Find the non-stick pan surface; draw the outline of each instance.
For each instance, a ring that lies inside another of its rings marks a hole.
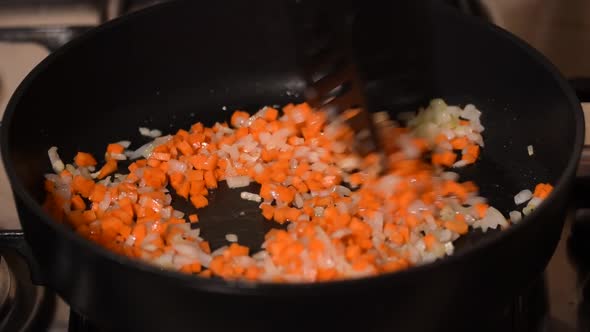
[[[78,149],[100,155],[107,143],[129,138],[136,148],[144,143],[136,130],[141,125],[172,133],[197,121],[210,125],[228,119],[231,110],[238,108],[253,111],[262,106],[301,100],[303,82],[298,73],[287,15],[278,1],[221,1],[204,4],[189,1],[160,5],[102,26],[53,53],[28,76],[13,96],[3,119],[1,148],[25,234],[48,283],[78,311],[110,327],[147,331],[176,330],[282,329],[293,330],[327,325],[344,330],[446,330],[450,325],[460,331],[501,311],[507,300],[546,265],[560,236],[567,197],[582,144],[583,124],[581,109],[569,87],[552,66],[533,50],[501,30],[466,18],[435,2],[425,2],[425,27],[430,33],[432,98],[441,97],[453,104],[474,103],[483,113],[485,147],[480,162],[461,171],[466,180],[475,180],[493,205],[505,213],[514,209],[513,195],[542,181],[557,185],[545,204],[522,222],[503,232],[471,233],[459,241],[455,255],[435,263],[376,278],[304,285],[255,284],[195,278],[165,271],[115,255],[83,239],[47,218],[40,208],[43,174],[49,172],[47,148],[55,144],[64,160],[71,160]],[[255,204],[239,199],[239,192],[222,187],[211,195],[211,205],[200,212],[202,234],[215,247],[225,244],[224,235],[229,232],[236,233],[242,242],[255,250],[272,224],[262,219]],[[399,94],[389,80],[368,81],[368,95],[375,108],[399,110]],[[534,145],[534,156],[528,156],[527,145]]]

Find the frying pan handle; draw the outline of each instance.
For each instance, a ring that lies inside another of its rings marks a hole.
[[[19,230],[0,230],[0,255],[4,258],[12,257],[18,254],[27,264],[29,268],[31,281],[37,285],[43,285],[45,284],[40,267],[33,255],[30,248],[26,242],[23,231]]]

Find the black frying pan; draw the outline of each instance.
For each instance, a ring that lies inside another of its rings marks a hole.
[[[583,142],[583,116],[576,97],[557,71],[540,55],[506,32],[463,16],[435,2],[424,2],[425,28],[430,32],[432,97],[443,97],[450,103],[473,103],[482,109],[486,147],[478,164],[463,171],[464,178],[475,180],[494,206],[506,213],[514,208],[512,195],[539,182],[552,182],[556,188],[542,206],[520,223],[503,232],[471,233],[458,243],[456,254],[431,264],[373,278],[304,285],[255,284],[193,277],[165,271],[110,253],[49,219],[41,210],[43,174],[50,170],[46,151],[55,144],[65,160],[70,160],[78,149],[99,154],[107,142],[124,139],[143,144],[136,134],[139,125],[173,131],[199,121],[210,124],[227,118],[229,111],[238,107],[253,110],[262,105],[295,101],[304,84],[298,73],[286,12],[279,2],[270,0],[250,2],[228,0],[204,3],[188,1],[161,5],[117,20],[96,29],[56,51],[31,72],[13,96],[2,120],[1,149],[27,242],[38,264],[39,276],[80,313],[113,329],[145,331],[313,330],[321,326],[333,330],[383,331],[484,330],[487,320],[494,320],[513,294],[544,269],[560,236],[568,196]],[[203,235],[218,247],[229,228],[251,247],[256,247],[270,224],[257,215],[255,206],[238,198],[238,194],[222,187],[213,197],[211,207],[200,214]],[[368,82],[367,95],[373,106],[386,109],[399,106],[399,95],[386,80],[374,79]],[[527,145],[534,145],[535,154],[531,158],[526,151]],[[248,212],[244,218],[234,213],[243,209]]]

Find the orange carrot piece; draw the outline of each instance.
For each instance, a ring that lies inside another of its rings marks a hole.
[[[78,152],[74,159],[75,164],[80,167],[84,167],[93,166],[97,165],[97,161],[95,159],[91,154],[83,152]]]
[[[468,162],[469,163],[474,163],[477,159],[479,156],[479,146],[477,145],[470,145],[465,148],[465,152],[463,153],[462,160],[464,160]]]
[[[176,193],[180,196],[186,199],[188,199],[190,187],[190,182],[186,181],[185,181],[176,189]]]
[[[169,175],[169,177],[171,186],[177,190],[176,188],[178,188],[183,184],[184,180],[184,176],[182,173],[178,172],[175,172]]]
[[[82,198],[81,199],[80,195],[74,195],[71,200],[72,206],[74,210],[84,210],[86,209],[86,205]]]
[[[91,193],[88,198],[93,202],[98,203],[96,202],[100,202],[103,200],[107,190],[106,186],[102,184],[97,184],[93,186],[93,191],[92,189]]]
[[[423,240],[427,250],[431,251],[433,247],[438,241],[432,234],[428,234],[424,236]]]
[[[475,210],[477,214],[477,217],[482,218],[484,218],[487,212],[487,210],[489,207],[489,205],[484,203],[479,203],[474,205]]]
[[[89,179],[87,179],[79,175],[75,176],[74,177],[72,183],[72,190],[77,193],[80,193],[81,196],[87,198],[90,196],[94,188],[95,184],[93,180]]]
[[[189,156],[193,154],[193,150],[190,144],[183,140],[183,141],[178,142],[176,145],[177,148],[183,155],[188,156]]]
[[[156,188],[160,188],[163,187],[166,181],[166,175],[161,169],[152,167],[146,167],[145,169],[144,167],[143,178],[144,182],[145,180],[146,185],[152,187]]]
[[[261,207],[262,211],[262,215],[263,215],[265,219],[270,220],[273,218],[274,212],[274,207],[269,204],[262,204]]]
[[[205,183],[207,188],[212,189],[217,188],[218,186],[217,181],[213,172],[214,171],[209,170],[204,173],[204,177]]]
[[[108,153],[123,154],[125,147],[117,143],[110,143],[112,144],[108,144],[106,151]]]
[[[533,193],[534,196],[542,199],[546,198],[552,190],[554,188],[549,184],[540,183],[536,185],[536,186]]]
[[[170,153],[157,152],[153,152],[150,156],[150,159],[155,159],[161,161],[166,161],[170,160]],[[155,167],[157,167],[156,165]]]
[[[286,187],[282,186],[276,186],[275,190],[276,190],[278,200],[286,204],[288,204],[292,202],[295,196],[294,190],[292,190]]]
[[[208,201],[207,198],[202,195],[195,195],[190,197],[191,202],[196,208],[200,208],[204,207],[208,205]]]
[[[462,150],[468,146],[469,142],[467,138],[468,137],[462,136],[464,137],[458,137],[451,140],[451,144],[454,150]]]
[[[447,221],[444,223],[444,227],[448,229],[461,235],[466,234],[468,230],[468,226],[466,222],[464,221],[456,220],[452,220],[454,221]]]
[[[248,247],[242,246],[235,243],[233,243],[229,246],[228,250],[229,254],[233,257],[243,256],[247,256],[249,252],[249,251]]]
[[[103,166],[100,170],[98,175],[97,177],[98,179],[102,179],[109,175],[113,173],[117,170],[117,161],[113,159],[109,159]]]
[[[446,152],[438,153],[434,153],[432,156],[432,162],[434,165],[451,166],[452,166],[454,162],[455,162],[457,157],[456,154],[450,151],[444,151]]]
[[[237,111],[232,114],[230,122],[232,126],[236,127],[236,128],[241,126],[240,124],[244,121],[248,119],[251,116],[246,112],[241,111]]]

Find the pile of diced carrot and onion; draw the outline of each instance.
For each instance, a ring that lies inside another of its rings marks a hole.
[[[478,194],[478,186],[472,182],[461,182],[453,169],[475,163],[483,146],[480,111],[470,104],[463,108],[447,105],[443,100],[434,99],[426,109],[421,109],[415,114],[401,114],[405,127],[390,119],[385,113],[375,113],[375,122],[381,136],[387,162],[386,170],[380,169],[377,155],[360,156],[351,150],[353,134],[342,119],[327,120],[325,113],[312,109],[306,104],[288,104],[281,109],[266,106],[253,115],[242,111],[234,111],[230,123],[217,123],[210,128],[198,123],[173,135],[161,136],[159,131],[142,128],[141,133],[156,139],[136,150],[129,150],[130,141],[107,144],[104,163],[99,166],[95,157],[88,153],[78,152],[72,164],[64,165],[54,146],[48,152],[55,174],[46,174],[45,188],[48,194],[44,206],[55,219],[70,226],[79,234],[117,253],[144,260],[161,267],[201,276],[279,282],[309,282],[360,277],[395,271],[430,262],[453,253],[453,242],[471,228],[489,229],[504,228],[523,218],[519,211],[511,211],[509,220]],[[273,229],[266,234],[261,250],[251,255],[248,248],[239,244],[239,238],[228,230],[228,245],[212,251],[208,242],[199,236],[199,214],[186,215],[172,207],[172,199],[189,200],[197,209],[209,205],[208,192],[216,189],[222,180],[237,191],[255,181],[260,184],[260,192],[242,192],[240,197],[259,203],[260,212],[269,222],[288,223],[286,230]],[[526,215],[547,196],[552,188],[550,184],[539,184],[534,191],[524,190],[515,196],[515,204],[529,202],[523,211]],[[118,167],[121,160],[132,160],[126,171]]]

